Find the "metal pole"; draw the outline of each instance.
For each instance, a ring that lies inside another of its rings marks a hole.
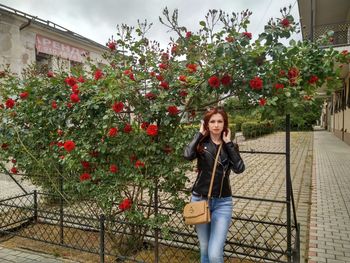
[[[291,243],[291,183],[290,162],[290,114],[287,114],[286,117],[286,193],[287,213],[287,246],[288,262],[291,262],[291,256],[292,252]]]
[[[101,214],[99,218],[100,228],[100,248],[99,252],[100,256],[100,263],[104,263],[105,261],[105,228],[105,215]]]
[[[155,230],[155,238],[154,255],[154,262],[156,263],[160,262],[158,261],[159,259],[159,230],[157,226],[154,230]],[[156,178],[155,182],[155,186],[154,201],[154,206],[155,218],[157,218],[158,214],[158,181]]]
[[[34,223],[37,223],[38,215],[38,210],[37,195],[37,190],[34,190],[33,194],[34,202],[34,215],[33,217]]]
[[[64,230],[63,223],[64,219],[63,208],[63,177],[61,174],[60,178],[59,183],[60,194],[59,192],[60,198],[60,222],[59,220],[60,226],[60,244],[64,244]]]

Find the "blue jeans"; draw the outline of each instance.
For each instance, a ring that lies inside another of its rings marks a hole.
[[[209,203],[211,212],[211,222],[208,224],[200,224],[195,226],[198,237],[200,244],[200,249],[201,263],[223,263],[223,252],[226,239],[228,231],[232,218],[232,210],[233,206],[232,201],[232,197],[216,198],[212,198]],[[203,200],[205,198],[194,196],[192,195],[192,202]]]

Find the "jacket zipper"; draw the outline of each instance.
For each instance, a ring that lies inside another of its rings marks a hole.
[[[197,178],[193,187],[193,189],[196,187],[202,174],[202,170],[201,170],[198,176],[197,177]]]
[[[223,169],[223,174],[221,184],[219,197],[221,198],[222,194],[223,182],[226,175],[224,169],[224,168],[222,165]]]

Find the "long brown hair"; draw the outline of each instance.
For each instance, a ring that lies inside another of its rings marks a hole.
[[[197,147],[197,150],[199,153],[203,153],[203,148],[202,141],[205,140],[209,135],[210,137],[209,130],[209,122],[211,118],[214,114],[219,114],[223,117],[224,123],[223,132],[226,131],[227,131],[229,125],[228,124],[228,116],[224,109],[220,107],[216,107],[209,109],[204,115],[203,122],[204,120],[204,128],[207,132],[206,136],[203,137],[199,143]]]

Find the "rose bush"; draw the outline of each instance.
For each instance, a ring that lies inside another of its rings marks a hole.
[[[197,34],[178,24],[176,9],[172,15],[165,8],[160,22],[178,35],[164,51],[155,41],[150,40],[145,36],[150,26],[146,23],[139,23],[136,29],[125,25],[119,26],[116,38],[106,43],[110,51],[104,56],[110,63],[99,69],[87,59],[88,70],[76,69],[68,73],[63,71],[49,72],[45,75],[38,74],[30,67],[20,79],[6,70],[1,73],[0,108],[1,121],[0,154],[2,161],[16,160],[10,172],[15,173],[19,171],[45,190],[57,193],[63,196],[67,202],[83,198],[97,204],[99,209],[93,211],[112,217],[122,214],[127,220],[152,226],[161,226],[167,219],[161,215],[154,216],[152,209],[140,208],[139,203],[152,204],[156,187],[161,190],[162,195],[177,208],[181,207],[182,198],[177,192],[184,188],[187,180],[185,173],[192,165],[182,159],[183,148],[196,130],[185,124],[199,119],[206,108],[230,97],[236,96],[247,105],[257,106],[264,116],[284,115],[303,103],[312,103],[315,92],[318,87],[326,84],[330,91],[338,83],[337,70],[334,65],[336,61],[349,62],[349,54],[339,53],[331,48],[325,49],[321,47],[322,43],[298,42],[291,40],[288,47],[279,42],[284,38],[288,39],[298,28],[287,8],[282,10],[281,17],[270,21],[254,42],[248,28],[250,11],[229,14],[211,9],[203,21],[199,22],[201,28]],[[64,192],[59,190],[59,179],[64,178]]]

